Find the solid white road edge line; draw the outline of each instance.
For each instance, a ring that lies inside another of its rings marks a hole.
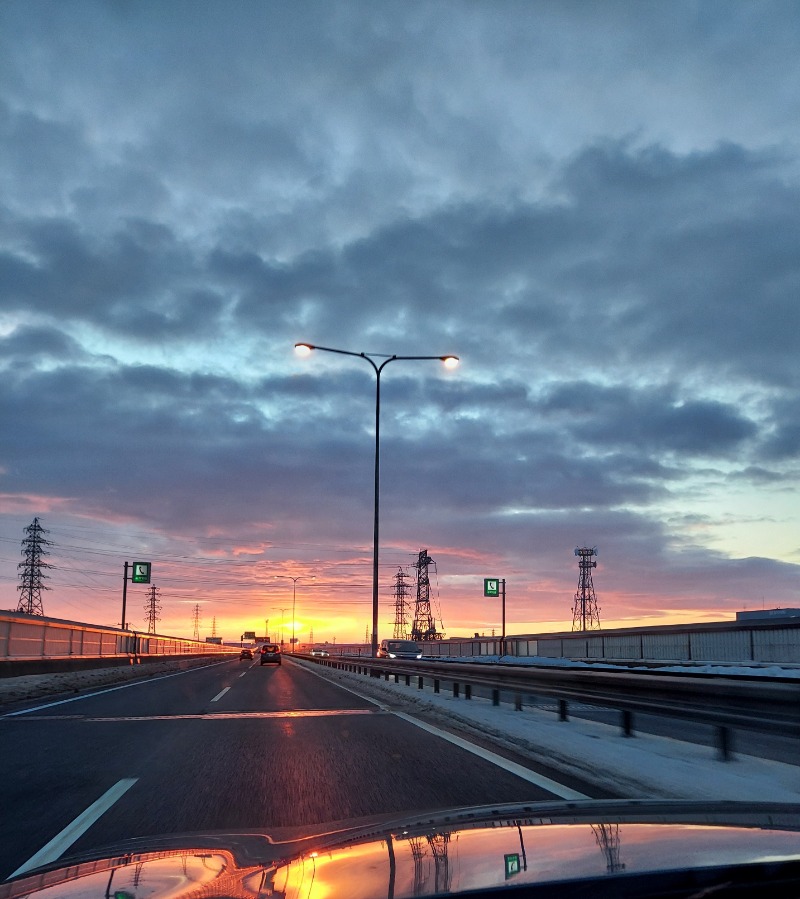
[[[230,687],[226,687],[210,701],[215,702],[222,698],[231,688]]]
[[[225,663],[221,662],[216,662],[209,665],[198,666],[194,668],[187,669],[142,680],[135,681],[85,694],[51,702],[37,706],[23,709],[8,713],[0,714],[0,719],[19,716],[64,704],[82,700],[128,688],[147,684],[201,670]]]
[[[565,800],[582,800],[590,797],[542,775],[512,761],[441,729],[401,712],[393,712],[394,715],[483,759],[531,783],[544,789]]]
[[[121,779],[72,822],[20,867],[10,875],[9,880],[39,866],[56,861],[74,843],[109,809],[137,782],[138,778]]]
[[[535,785],[547,790],[562,799],[571,800],[589,799],[590,797],[509,760],[501,756],[429,724],[423,722],[405,713],[394,711],[375,697],[368,696],[351,687],[330,680],[310,667],[302,665],[304,669],[353,694],[376,705],[383,710],[392,714],[477,756]]]

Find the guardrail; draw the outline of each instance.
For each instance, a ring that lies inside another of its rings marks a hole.
[[[732,753],[731,731],[736,728],[768,730],[781,735],[800,736],[800,684],[797,680],[692,674],[667,674],[651,670],[634,673],[626,670],[604,670],[522,667],[422,660],[414,662],[382,659],[335,659],[308,656],[309,660],[321,665],[386,679],[404,680],[406,685],[423,689],[427,682],[438,693],[444,684],[449,685],[454,698],[471,699],[474,688],[479,686],[489,691],[493,704],[499,705],[503,697],[512,701],[516,709],[521,710],[526,696],[546,697],[556,700],[560,720],[568,720],[569,702],[578,702],[617,710],[620,714],[620,725],[626,737],[634,734],[634,714],[650,714],[701,722],[714,726],[719,757],[729,759]]]
[[[41,673],[66,668],[95,667],[99,665],[132,664],[147,660],[239,653],[237,648],[161,635],[143,633],[37,616],[0,612],[0,676],[12,676],[19,673]]]

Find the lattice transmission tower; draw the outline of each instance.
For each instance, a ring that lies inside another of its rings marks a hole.
[[[579,547],[574,550],[575,555],[579,560],[579,579],[578,588],[574,598],[572,631],[600,630],[599,610],[593,585],[592,576],[592,569],[598,565],[594,559],[598,554],[597,547]]]
[[[49,554],[45,547],[52,545],[44,536],[48,531],[41,526],[37,516],[30,525],[24,529],[27,536],[22,540],[22,554],[25,560],[18,564],[20,583],[18,587],[20,595],[16,611],[32,615],[44,616],[41,592],[49,588],[42,581],[49,576],[43,570],[53,567],[44,561],[43,557]]]
[[[427,549],[419,551],[418,559],[414,566],[417,570],[417,589],[413,623],[411,633],[411,639],[417,641],[441,640],[444,634],[437,630],[431,606],[430,595],[430,589],[429,566],[436,563],[428,554]]]
[[[625,869],[626,865],[621,861],[620,854],[619,824],[590,825],[598,845],[605,856],[607,873],[616,873]]]
[[[200,604],[195,604],[192,615],[193,629],[193,640],[200,641],[200,621],[201,617],[200,612]]]
[[[393,635],[393,639],[406,639],[408,634],[408,613],[409,607],[407,598],[410,592],[410,585],[407,580],[408,575],[402,568],[398,568],[395,578],[395,584],[393,593],[395,600],[395,615]]]
[[[153,583],[146,595],[148,598],[144,606],[145,612],[145,618],[147,622],[147,633],[156,634],[156,621],[160,620],[161,614],[160,592]]]

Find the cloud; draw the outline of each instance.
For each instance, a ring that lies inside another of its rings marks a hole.
[[[0,7],[0,343],[1,491],[25,507],[34,496],[67,527],[78,517],[104,530],[128,526],[163,550],[174,539],[190,555],[202,545],[222,558],[239,546],[368,567],[372,536],[375,373],[363,360],[318,353],[302,362],[291,354],[296,340],[376,355],[461,355],[460,369],[444,374],[436,361],[391,364],[381,377],[382,557],[389,573],[421,544],[442,551],[443,575],[471,577],[493,561],[512,570],[526,601],[538,592],[554,609],[574,591],[573,546],[600,542],[621,616],[636,609],[732,607],[754,591],[758,572],[784,597],[796,548],[783,542],[762,560],[787,501],[797,487],[798,229],[795,55],[796,8],[777,2],[767,15],[747,4],[579,6],[452,4],[304,4],[300,11],[269,2],[197,9],[178,0],[167,7],[83,2]],[[736,550],[719,548],[739,528]]]
[[[709,400],[679,399],[669,387],[634,389],[627,386],[607,387],[579,382],[559,385],[543,401],[545,415],[557,415],[568,429],[585,443],[608,447],[638,448],[650,454],[679,454],[683,457],[706,456],[735,457],[740,453],[746,440],[755,436],[758,430],[757,424],[742,415],[736,406]]]

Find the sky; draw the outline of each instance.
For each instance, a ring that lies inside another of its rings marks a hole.
[[[438,360],[394,360],[381,373],[380,639],[394,634],[396,578],[426,549],[436,623],[448,637],[500,633],[500,603],[483,597],[483,578],[505,578],[508,634],[570,630],[579,576],[575,547],[598,547],[593,579],[602,627],[730,620],[738,610],[800,606],[800,394],[800,8],[795,2],[556,2],[477,0],[458,2],[110,2],[3,0],[0,17],[0,610],[17,608],[24,530],[36,517],[47,530],[46,616],[118,626],[125,562],[151,560],[163,634],[238,639],[247,631],[320,642],[364,641],[371,624],[376,375],[366,359],[317,351],[302,359],[293,348],[302,341],[374,357],[459,355],[459,368],[446,370]],[[149,587],[128,584],[126,620],[144,631]]]

